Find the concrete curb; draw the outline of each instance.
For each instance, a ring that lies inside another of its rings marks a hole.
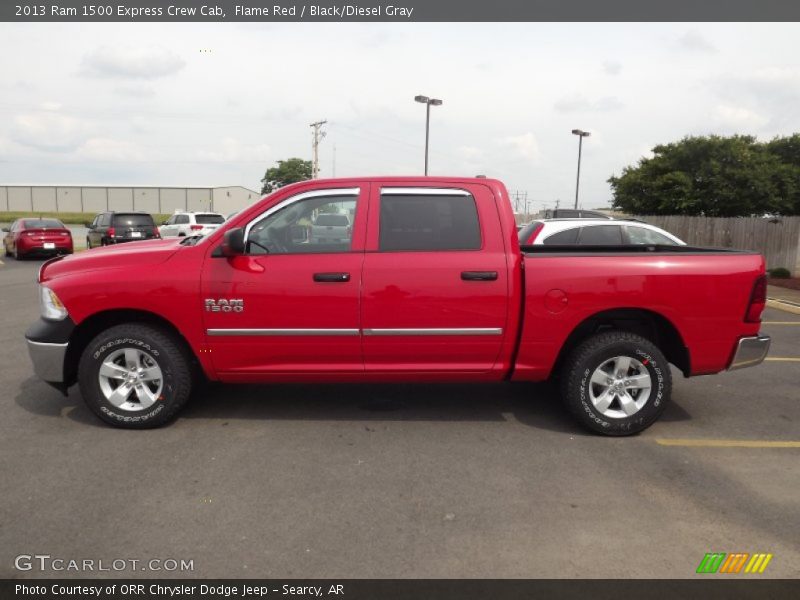
[[[768,298],[766,303],[767,307],[773,308],[794,314],[800,315],[800,306],[790,301],[781,300],[772,298]]]

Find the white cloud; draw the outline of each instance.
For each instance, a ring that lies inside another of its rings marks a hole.
[[[571,112],[603,112],[619,110],[624,108],[624,104],[615,96],[605,96],[593,100],[588,98],[581,94],[577,94],[572,96],[562,98],[556,101],[554,105],[555,110],[566,113]]]
[[[715,46],[696,30],[689,30],[678,38],[678,44],[682,49],[699,53],[713,53],[717,52],[717,48]]]
[[[75,157],[84,160],[113,161],[112,162],[140,161],[153,156],[133,142],[108,138],[97,137],[86,140],[75,152]]]
[[[470,160],[479,158],[483,155],[483,151],[479,148],[472,146],[460,146],[456,149],[456,153],[459,157]]]
[[[219,142],[212,150],[202,150],[198,152],[198,157],[203,160],[225,162],[262,162],[266,165],[269,161],[271,154],[271,150],[269,146],[265,144],[245,144],[234,138],[230,137],[226,137]]]
[[[768,118],[749,109],[739,106],[723,105],[719,105],[714,108],[712,115],[715,121],[721,125],[732,128],[736,130],[750,130],[757,129],[765,125],[769,122]]]
[[[115,46],[101,46],[84,56],[82,63],[82,72],[87,75],[103,78],[153,79],[176,74],[187,64],[180,56],[169,50],[160,47],[138,48]]]
[[[22,145],[50,152],[72,152],[87,138],[87,126],[79,119],[53,111],[42,111],[42,112],[22,114],[17,116],[13,119],[12,134],[15,141]]]
[[[538,162],[540,155],[539,145],[533,133],[529,132],[516,136],[510,136],[500,139],[499,142],[502,146],[512,147],[520,157],[532,162]]]
[[[622,65],[620,62],[612,60],[608,60],[603,63],[603,69],[606,74],[614,76],[620,74],[622,70]]]

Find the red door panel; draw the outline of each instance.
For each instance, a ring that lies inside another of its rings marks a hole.
[[[506,335],[513,332],[505,332],[508,309],[508,281],[507,264],[495,200],[488,188],[468,185],[464,189],[474,198],[481,229],[480,247],[476,250],[398,251],[380,251],[380,220],[381,189],[374,185],[368,230],[363,279],[362,320],[365,365],[367,372],[488,372],[495,365]],[[423,223],[421,227],[407,221],[407,215],[397,216],[398,244],[407,235],[423,237],[432,234]],[[385,189],[397,189],[386,183]],[[409,188],[405,181],[401,187]]]
[[[271,252],[229,258],[208,256],[205,261],[202,288],[207,345],[216,371],[225,380],[247,380],[247,375],[291,373],[364,373],[360,338],[360,292],[363,257],[363,242],[369,186],[363,186],[359,195],[352,232],[351,252],[280,253],[287,249],[268,244]],[[312,243],[303,231],[308,225],[292,225],[291,232],[293,238],[306,236],[302,243]],[[277,206],[294,200],[280,198],[250,223],[256,223]],[[240,300],[244,303],[240,310],[236,303]],[[302,194],[314,198],[314,192]]]

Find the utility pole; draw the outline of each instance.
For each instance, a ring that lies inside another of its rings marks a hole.
[[[313,158],[312,167],[312,179],[318,178],[319,170],[319,155],[318,150],[320,141],[326,136],[326,132],[321,131],[322,126],[326,124],[328,120],[322,120],[309,125],[313,128],[312,141]]]

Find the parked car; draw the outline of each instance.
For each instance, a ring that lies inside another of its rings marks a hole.
[[[160,237],[152,216],[144,212],[105,212],[97,214],[92,223],[86,225],[88,229],[86,241],[86,245],[89,249],[99,246],[158,238]]]
[[[603,212],[583,209],[545,209],[545,219],[577,218],[588,219],[596,219],[613,220],[614,217]]]
[[[12,256],[18,260],[32,255],[47,256],[73,253],[73,239],[70,231],[61,221],[51,218],[22,218],[13,222],[10,227],[1,229],[6,233],[3,242],[6,256]]]
[[[226,220],[222,214],[210,212],[184,212],[180,211],[175,213],[165,222],[159,228],[160,237],[182,237],[194,235],[207,235],[213,231]]]
[[[246,209],[208,236],[110,247],[50,261],[40,270],[41,319],[25,333],[35,372],[62,391],[77,382],[88,407],[101,419],[119,427],[142,428],[162,425],[173,418],[190,397],[198,369],[210,380],[226,382],[460,382],[542,381],[558,374],[563,400],[578,421],[591,430],[609,435],[629,435],[645,429],[663,413],[671,396],[671,363],[687,377],[758,365],[766,356],[771,338],[758,333],[766,298],[765,259],[756,252],[672,246],[617,245],[605,247],[519,246],[507,190],[501,182],[486,178],[418,178],[313,180],[285,186]],[[293,233],[314,216],[335,209],[354,215],[349,236],[334,243],[312,244]]]
[[[524,246],[535,245],[663,245],[667,246],[686,245],[682,240],[664,230],[640,221],[630,220],[612,220],[564,219],[533,221],[520,230],[518,235],[520,244]]]
[[[320,244],[339,243],[350,238],[351,234],[351,226],[350,219],[347,214],[333,213],[323,213],[317,215],[312,222],[309,234],[309,242],[312,244]]]

